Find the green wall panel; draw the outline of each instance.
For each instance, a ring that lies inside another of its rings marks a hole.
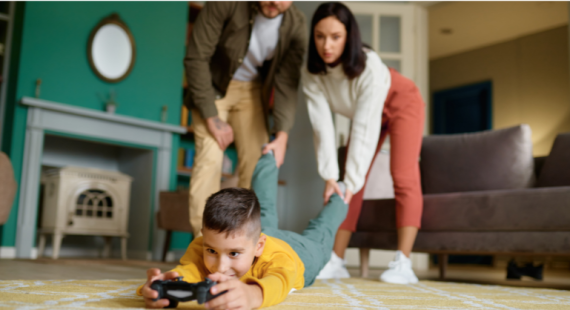
[[[8,97],[7,108],[9,121],[4,129],[5,134],[10,136],[3,148],[9,155],[13,164],[17,181],[20,181],[24,148],[27,108],[16,103],[24,96],[35,96],[35,80],[42,79],[40,99],[48,100],[103,111],[105,106],[102,97],[108,97],[110,90],[115,91],[118,106],[115,113],[160,122],[162,106],[167,106],[168,112],[167,123],[178,124],[182,102],[182,84],[184,47],[187,13],[187,2],[26,2],[21,24],[21,37],[15,39],[14,51],[19,48],[18,57],[13,58],[17,63],[11,63],[11,69],[16,70],[16,83],[12,85],[15,95]],[[130,29],[135,39],[137,55],[132,72],[126,79],[117,83],[108,83],[98,79],[89,66],[86,49],[90,32],[100,20],[114,12],[118,13]],[[18,198],[17,196],[8,222],[0,228],[0,246],[14,246],[15,240]],[[179,139],[176,135],[173,139],[173,160],[177,155]],[[175,159],[172,168],[171,189],[176,186]]]

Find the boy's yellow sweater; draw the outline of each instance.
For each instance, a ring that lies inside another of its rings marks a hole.
[[[279,239],[268,236],[262,255],[255,260],[249,270],[239,281],[249,284],[256,283],[262,288],[263,298],[262,307],[265,307],[278,304],[284,300],[292,289],[302,289],[304,286],[304,274],[305,268],[303,263],[295,251],[285,242]],[[177,267],[172,270],[179,273],[183,280],[191,283],[204,281],[209,272],[206,268],[203,259],[203,238],[199,237],[192,241]],[[141,290],[142,286],[137,289],[137,294],[142,296]]]

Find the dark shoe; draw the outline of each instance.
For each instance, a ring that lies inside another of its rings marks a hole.
[[[513,260],[511,260],[508,265],[507,268],[507,279],[510,280],[520,280],[522,276],[522,274],[520,270]]]
[[[543,265],[535,266],[531,263],[527,263],[524,267],[519,267],[512,259],[507,266],[507,279],[512,280],[520,280],[522,276],[528,276],[533,278],[537,280],[543,280]]]
[[[544,265],[535,266],[531,263],[527,263],[522,269],[524,275],[531,277],[537,280],[542,280],[543,278],[543,269]]]

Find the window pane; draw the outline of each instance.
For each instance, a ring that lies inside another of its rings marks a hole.
[[[382,59],[382,60],[386,66],[392,68],[401,73],[401,62],[400,60],[388,59]]]
[[[397,16],[380,16],[380,52],[399,53],[401,52],[401,18]]]
[[[372,46],[372,30],[373,16],[371,15],[358,15],[358,14],[354,16],[356,20],[361,34],[361,38],[362,42],[368,44],[371,48]]]

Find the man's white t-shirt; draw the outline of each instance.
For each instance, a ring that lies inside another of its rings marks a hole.
[[[255,18],[247,54],[246,54],[241,65],[235,73],[233,79],[241,81],[252,81],[256,80],[259,74],[258,70],[266,60],[271,60],[274,56],[275,49],[279,38],[279,29],[283,18],[283,14],[278,15],[277,17],[270,19],[259,13]]]

